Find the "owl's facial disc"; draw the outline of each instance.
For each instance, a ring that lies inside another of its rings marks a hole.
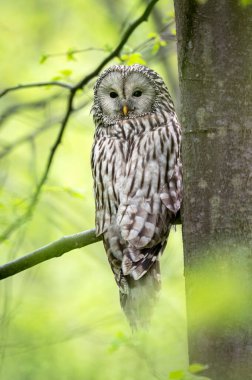
[[[155,100],[156,94],[153,84],[143,73],[137,72],[131,72],[125,76],[120,72],[114,71],[116,72],[110,72],[102,81],[97,91],[97,95],[103,114],[112,119],[120,119],[139,116],[145,113],[152,112],[152,108]]]

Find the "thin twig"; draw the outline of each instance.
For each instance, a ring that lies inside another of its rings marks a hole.
[[[56,126],[56,124],[57,124],[61,123],[61,119],[58,117],[51,119],[47,120],[39,127],[34,131],[18,139],[12,143],[10,144],[3,145],[3,146],[0,151],[0,159],[1,159],[12,152],[15,149],[21,145],[32,141],[36,139],[36,137],[45,132],[49,129]],[[72,112],[77,112],[84,108],[91,102],[87,101],[86,101],[81,104],[73,109]]]
[[[34,207],[38,200],[43,186],[46,181],[53,161],[56,151],[62,140],[63,135],[69,118],[72,111],[72,107],[74,92],[71,92],[68,100],[66,112],[63,120],[58,134],[55,142],[51,149],[47,162],[46,167],[39,183],[34,193],[30,204],[25,214],[18,218],[17,218],[15,222],[6,229],[0,237],[0,241],[6,240],[5,239],[18,228],[28,219],[31,217]]]
[[[108,49],[103,48],[99,48],[89,47],[90,48],[76,49],[70,49],[64,52],[54,53],[45,53],[45,54],[41,56],[46,58],[44,59],[47,59],[62,56],[66,56],[66,58],[69,54],[73,55],[93,51],[98,52],[96,51],[103,52],[108,52]]]
[[[16,148],[23,144],[33,140],[38,136],[54,126],[62,120],[56,119],[55,120],[51,120],[47,121],[40,127],[31,133],[24,136],[18,139],[12,143],[4,146],[3,147],[0,151],[0,159],[1,159],[10,153]]]
[[[0,127],[4,125],[4,124],[8,118],[13,116],[13,115],[26,110],[31,110],[43,108],[46,108],[48,104],[54,100],[59,99],[62,95],[58,93],[45,98],[34,101],[23,103],[14,104],[8,107],[0,116]]]
[[[155,37],[151,37],[142,42],[133,49],[133,52],[143,51],[149,45],[154,41],[155,41]],[[175,21],[174,19],[169,22],[170,23],[165,24],[165,25],[158,33],[159,36],[161,36],[165,31],[167,29],[173,24],[175,23]],[[170,35],[170,38],[171,36],[173,40],[174,38],[174,36]]]
[[[80,82],[76,84],[75,89],[79,89],[84,87],[92,78],[96,77],[105,66],[108,62],[110,62],[113,58],[118,57],[122,49],[129,38],[136,28],[142,23],[146,21],[147,21],[152,9],[154,6],[159,0],[152,0],[148,5],[145,10],[143,14],[134,22],[129,26],[123,35],[120,42],[117,46],[100,64],[96,69],[80,81]]]
[[[23,88],[43,86],[47,86],[50,84],[65,87],[70,91],[65,115],[62,122],[57,138],[50,152],[44,172],[38,185],[34,193],[30,204],[25,214],[20,217],[11,225],[6,229],[0,237],[0,242],[6,239],[28,219],[32,216],[33,209],[37,203],[43,186],[46,181],[57,150],[61,142],[69,119],[73,111],[73,103],[75,95],[79,89],[81,89],[90,82],[93,78],[97,76],[106,64],[119,55],[124,45],[135,30],[139,25],[147,20],[153,7],[160,0],[152,0],[147,6],[142,15],[134,22],[129,26],[123,35],[120,42],[114,50],[99,64],[97,68],[74,86],[59,82],[44,82],[35,84],[21,85],[7,89],[0,93],[0,97],[11,91],[17,90]]]
[[[0,92],[0,98],[7,94],[7,93],[15,91],[24,89],[41,87],[56,86],[68,89],[68,90],[72,90],[73,87],[69,84],[62,82],[54,81],[51,81],[47,82],[42,82],[25,84],[21,84],[11,87],[7,88],[4,90]]]

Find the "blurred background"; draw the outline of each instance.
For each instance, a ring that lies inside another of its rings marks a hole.
[[[168,379],[171,373],[187,367],[187,355],[182,241],[181,229],[178,225],[170,234],[168,245],[161,261],[163,287],[150,330],[132,334],[119,305],[118,291],[101,243],[97,243],[44,263],[1,282],[0,291],[0,378],[5,380],[114,379],[133,380]],[[23,224],[22,218],[28,208],[37,185],[44,171],[51,147],[54,143],[66,108],[68,90],[52,87],[42,87],[11,92],[0,99],[0,223],[1,233],[5,238],[0,247],[0,265],[21,256],[63,236],[94,228],[94,208],[93,187],[90,166],[90,157],[94,128],[91,113],[93,79],[78,95],[74,105],[76,110],[70,118],[62,143],[56,153],[50,173],[39,200],[31,216]],[[120,41],[120,37],[130,23],[140,16],[146,6],[147,1],[123,0],[119,2],[108,0],[54,0],[9,0],[0,4],[0,19],[1,35],[0,44],[1,66],[0,90],[20,84],[58,80],[72,84],[76,83],[92,71]],[[175,103],[179,108],[174,14],[172,1],[160,0],[155,7],[147,23],[141,24],[127,43],[120,57],[109,63],[144,63],[159,72],[167,84]],[[22,220],[18,228],[12,228],[18,220]]]

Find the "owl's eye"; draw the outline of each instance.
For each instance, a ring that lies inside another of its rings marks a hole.
[[[118,95],[116,92],[112,91],[111,93],[110,91],[110,96],[111,98],[115,98],[119,96]]]
[[[135,97],[140,97],[142,95],[142,91],[138,90],[134,92],[133,95]]]

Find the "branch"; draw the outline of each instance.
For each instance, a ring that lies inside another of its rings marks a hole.
[[[143,22],[147,21],[153,7],[160,0],[152,0],[147,6],[145,10],[141,16],[127,28],[118,45],[98,66],[94,71],[85,77],[78,83],[74,86],[59,82],[46,82],[15,86],[7,89],[0,93],[0,97],[11,91],[26,88],[52,85],[66,87],[70,92],[68,99],[68,103],[65,115],[62,122],[58,135],[49,155],[44,173],[34,193],[30,204],[26,212],[4,231],[0,237],[0,242],[6,239],[28,219],[31,217],[34,207],[38,201],[42,188],[47,179],[51,167],[57,150],[61,142],[69,119],[73,111],[73,103],[76,92],[89,83],[94,77],[98,75],[105,65],[120,54],[120,52],[127,41],[136,28]]]
[[[56,119],[55,120],[51,120],[47,121],[40,127],[31,133],[24,136],[18,139],[12,143],[4,146],[3,147],[0,151],[0,159],[1,159],[12,152],[12,150],[20,146],[21,145],[34,140],[38,136],[54,126],[62,120]]]
[[[36,250],[22,257],[15,260],[4,265],[0,266],[0,280],[9,277],[34,266],[40,263],[53,258],[58,257],[69,251],[89,245],[99,241],[103,238],[95,236],[95,229],[85,231],[72,235],[65,236],[58,240]]]
[[[7,278],[43,262],[53,258],[61,256],[65,253],[73,250],[79,248],[95,243],[102,240],[102,236],[97,237],[95,233],[95,228],[90,230],[84,231],[76,234],[65,236],[58,240],[36,250],[11,262],[5,264],[0,267],[0,280]],[[178,213],[176,218],[172,223],[176,225],[181,224],[180,213]]]
[[[12,105],[5,110],[0,116],[0,127],[5,123],[8,118],[20,112],[31,109],[33,110],[35,109],[46,108],[48,104],[49,104],[54,100],[59,99],[61,96],[60,92],[56,94],[51,95],[53,96],[47,96],[46,98],[40,99],[36,101],[33,101],[25,103],[20,103]]]
[[[37,136],[45,132],[49,129],[56,126],[56,124],[59,124],[63,121],[58,117],[53,119],[50,119],[45,121],[41,126],[34,131],[18,139],[12,143],[10,144],[4,145],[3,143],[3,147],[0,150],[0,159],[1,159],[12,152],[15,149],[21,145],[35,140]],[[76,107],[71,111],[73,112],[77,112],[85,107],[90,103],[89,101],[85,101],[77,107]],[[32,104],[28,104],[29,108]],[[0,120],[0,125],[1,123],[1,118]]]
[[[88,47],[90,48],[76,49],[70,49],[64,52],[54,53],[47,53],[42,55],[40,61],[40,63],[44,63],[46,61],[50,58],[52,58],[62,56],[70,57],[71,60],[74,60],[74,56],[75,54],[84,53],[92,51],[96,51],[107,52],[108,50],[109,49],[102,48],[98,48]]]
[[[26,220],[30,218],[32,214],[34,206],[35,206],[38,200],[43,186],[46,181],[53,161],[56,151],[62,140],[63,134],[65,130],[68,120],[72,111],[72,107],[74,92],[71,92],[69,96],[67,106],[66,113],[62,122],[58,135],[54,144],[51,149],[47,162],[46,168],[34,193],[30,204],[25,214],[20,217],[12,224],[6,229],[0,237],[0,241],[4,240],[12,233],[23,224]]]
[[[61,82],[55,81],[51,81],[47,82],[42,82],[26,84],[21,84],[11,87],[8,88],[0,92],[0,98],[10,92],[23,89],[41,87],[52,86],[56,86],[68,89],[69,90],[71,90],[73,87],[69,84]]]
[[[128,27],[123,35],[121,40],[117,47],[105,58],[95,70],[78,83],[76,84],[75,89],[79,89],[84,87],[90,80],[97,76],[107,63],[113,59],[113,58],[118,57],[122,49],[129,38],[136,28],[142,23],[146,21],[147,21],[152,9],[154,6],[159,0],[152,0],[148,5],[145,10],[143,14]]]

